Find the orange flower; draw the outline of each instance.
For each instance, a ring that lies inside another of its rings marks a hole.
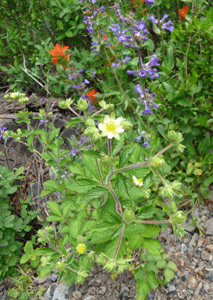
[[[104,36],[102,40],[104,41],[107,37],[108,38],[107,34],[106,36]]]
[[[178,10],[178,11],[183,18],[185,19],[186,13],[188,12],[189,8],[188,4],[187,6],[185,6],[181,9]],[[179,21],[181,21],[181,17],[180,16],[178,17]]]
[[[68,60],[70,57],[69,53],[68,55],[63,54],[67,51],[67,49],[70,47],[68,46],[61,47],[59,44],[56,44],[53,48],[53,49],[49,51],[50,54],[54,56],[54,57],[51,58],[53,63],[56,64],[57,64],[59,59],[62,57],[66,60]]]
[[[96,100],[94,95],[98,92],[95,91],[95,89],[93,89],[87,93],[86,96],[88,96],[91,100],[91,105],[93,106],[99,102],[99,100]]]

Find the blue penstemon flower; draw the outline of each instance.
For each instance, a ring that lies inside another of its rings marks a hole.
[[[162,29],[165,29],[171,31],[169,32],[173,32],[174,28],[174,26],[172,20],[170,19],[166,22],[164,22],[166,18],[170,17],[166,13],[160,21],[156,20],[154,15],[150,15],[150,18],[149,18],[152,23],[155,23],[160,25]]]
[[[159,61],[156,55],[152,55],[152,56],[151,60],[144,64],[142,60],[142,58],[140,58],[140,70],[134,70],[136,71],[129,70],[128,69],[127,74],[141,77],[142,78],[149,76],[149,79],[153,78],[157,78],[160,76],[157,73],[157,69],[155,68],[152,69],[153,66],[159,65]]]
[[[159,107],[159,105],[153,102],[152,99],[153,98],[156,96],[156,93],[150,94],[149,93],[148,89],[145,89],[145,96],[142,89],[138,83],[137,86],[134,87],[135,91],[139,93],[140,95],[140,96],[137,100],[143,102],[145,106],[145,108],[143,112],[142,113],[143,115],[148,114],[153,114],[153,111],[150,109],[153,105],[157,110]],[[152,105],[152,106],[149,104],[150,102]]]

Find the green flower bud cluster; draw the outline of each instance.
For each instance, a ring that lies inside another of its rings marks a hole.
[[[65,100],[67,101],[63,101],[59,102],[59,107],[63,109],[66,109],[70,107],[70,105],[75,101],[70,98],[68,99]]]
[[[155,156],[151,158],[150,161],[150,165],[152,169],[157,170],[161,168],[165,163],[165,160],[161,157],[163,156]]]
[[[110,167],[114,165],[116,158],[108,155],[103,154],[102,157],[102,163],[104,167]]]
[[[85,280],[86,277],[88,277],[88,273],[85,271],[79,271],[78,274],[78,278],[77,276],[76,282],[81,283],[79,284],[83,284]]]
[[[180,144],[183,140],[182,134],[180,133],[178,133],[172,130],[173,131],[169,131],[168,136],[169,140],[172,142],[175,147],[173,148],[178,152],[183,152],[185,147],[184,145]]]
[[[100,107],[104,108],[106,110],[113,110],[114,108],[114,104],[108,104],[103,100],[99,102]]]
[[[88,105],[87,101],[82,98],[81,97],[78,101],[77,106],[78,109],[82,111],[83,111],[87,110],[88,106]]]
[[[131,208],[126,208],[123,214],[123,220],[124,220],[126,224],[132,224],[130,223],[134,222],[135,218],[135,215]]]
[[[89,118],[86,122],[87,127],[88,126],[84,132],[85,135],[90,136],[92,137],[94,141],[96,141],[100,139],[101,137],[101,136],[98,129],[97,129],[95,125],[94,120],[90,119]]]
[[[202,162],[198,162],[194,163],[194,164],[190,162],[191,163],[188,163],[186,172],[188,176],[189,175],[194,174],[196,176],[200,176],[204,173],[203,172],[202,166],[203,168],[203,164]]]
[[[51,256],[42,256],[41,259],[41,263],[42,267],[44,267],[49,264],[51,260]]]
[[[183,211],[178,211],[170,217],[170,222],[176,224],[176,223],[179,224],[183,224],[185,221],[186,217]]]
[[[64,271],[66,267],[66,264],[63,262],[59,262],[59,260],[56,264],[56,267],[57,271]]]
[[[159,193],[162,197],[167,198],[171,200],[172,200],[177,190],[180,190],[181,184],[180,182],[176,181],[172,182],[171,184],[167,184],[159,189],[160,191]]]
[[[12,93],[5,95],[4,98],[6,99],[10,98],[9,101],[11,101],[15,99],[19,99],[18,103],[19,102],[20,103],[24,103],[30,100],[28,99],[30,98],[27,98],[25,93],[16,92],[12,92]]]

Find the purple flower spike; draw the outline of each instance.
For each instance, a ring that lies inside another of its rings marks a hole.
[[[147,102],[148,101],[144,100],[145,109],[144,110],[142,113],[144,115],[149,114],[153,114],[153,111],[148,108]]]
[[[75,157],[77,153],[77,149],[71,149],[71,154],[74,158]]]
[[[144,131],[143,130],[139,136],[135,138],[137,141],[141,142],[141,139],[142,135],[146,132]]]
[[[40,124],[42,125],[48,122],[48,120],[40,120]]]
[[[145,0],[145,3],[149,6],[155,5],[154,4],[154,0]]]
[[[0,127],[0,141],[2,137],[3,136],[6,129],[6,127]]]
[[[144,143],[141,145],[145,148],[148,148],[149,147],[149,143],[150,139],[149,139]]]

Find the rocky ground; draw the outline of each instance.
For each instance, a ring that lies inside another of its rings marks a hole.
[[[197,220],[198,227],[192,224],[192,215],[185,225],[186,232],[183,238],[175,240],[171,227],[162,230],[159,239],[162,243],[164,248],[171,256],[172,260],[176,263],[178,268],[172,281],[164,287],[160,287],[155,291],[152,290],[147,297],[147,299],[162,300],[174,300],[178,299],[193,300],[209,300],[213,299],[213,190],[211,191],[211,200],[197,207],[194,212],[194,216]],[[59,282],[57,275],[53,273],[49,276],[45,278],[35,278],[34,283],[37,289],[41,286],[45,287],[46,291],[40,300],[63,300],[67,299],[74,300],[121,300],[136,299],[136,282],[129,271],[119,275],[114,281],[100,266],[94,265],[91,272],[83,285],[76,284],[68,287],[64,282]],[[16,157],[16,161],[10,156],[10,162],[13,169],[29,160],[29,155],[23,155],[23,149],[17,149],[13,157]],[[8,118],[13,112],[14,107],[9,110],[5,110],[5,106],[2,106],[5,100],[0,98],[0,126],[4,126],[5,122],[5,117],[7,114],[7,124],[9,123]],[[7,289],[12,286],[8,280],[0,281],[0,300],[12,300],[6,294]],[[59,121],[61,112],[57,108],[57,100],[53,100],[54,108],[57,112]],[[1,156],[0,163],[6,165],[6,157]],[[25,157],[25,161],[17,161],[17,158],[21,151],[20,157]],[[11,122],[15,123],[14,114]],[[65,126],[61,123],[59,122],[58,126]]]

